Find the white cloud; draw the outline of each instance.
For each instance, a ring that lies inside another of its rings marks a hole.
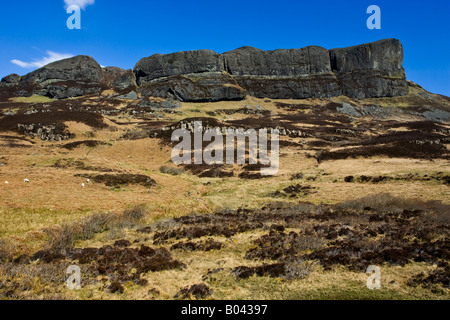
[[[66,54],[58,53],[51,51],[46,51],[47,55],[47,56],[43,57],[39,60],[37,60],[30,62],[25,62],[17,59],[11,60],[11,63],[15,64],[23,68],[39,68],[56,61],[65,59],[73,57],[75,55],[70,54]]]
[[[95,0],[64,0],[65,4],[66,4],[65,8],[67,9],[68,7],[72,5],[76,5],[83,9],[83,10],[89,5],[91,5],[95,3]]]

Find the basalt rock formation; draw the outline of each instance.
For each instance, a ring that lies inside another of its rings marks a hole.
[[[343,95],[356,98],[395,96],[404,95],[408,92],[405,72],[403,68],[403,48],[399,40],[389,39],[372,43],[341,49],[336,49],[330,50],[330,57],[332,70],[336,75]]]
[[[250,47],[244,47],[221,54],[208,50],[180,52],[165,55],[157,54],[141,59],[135,66],[133,71],[113,67],[103,68],[91,57],[81,56],[55,62],[22,77],[11,75],[3,79],[0,86],[5,88],[16,87],[15,95],[24,95],[39,94],[59,99],[99,93],[104,89],[113,89],[123,94],[139,92],[142,97],[160,97],[192,102],[235,100],[242,100],[248,95],[263,98],[282,99],[325,98],[343,95],[359,99],[375,97],[388,97],[408,94],[408,88],[403,63],[403,49],[399,40],[387,39],[372,43],[346,48],[329,50],[316,46],[297,49],[266,51]]]
[[[29,96],[33,94],[37,94],[58,99],[62,99],[81,96],[93,93],[100,93],[100,83],[103,78],[103,71],[100,65],[92,58],[88,56],[77,56],[72,58],[62,60],[51,63],[24,76],[20,80],[19,85],[22,89],[18,95],[22,95]]]

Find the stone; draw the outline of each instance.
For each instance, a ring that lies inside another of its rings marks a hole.
[[[138,96],[136,92],[134,91],[129,92],[128,94],[122,95],[115,97],[118,99],[133,100],[137,100],[138,98]]]

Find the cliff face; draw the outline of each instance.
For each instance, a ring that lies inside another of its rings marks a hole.
[[[101,68],[95,60],[86,56],[80,56],[56,62],[39,69],[19,79],[14,75],[4,78],[0,86],[6,87],[17,86],[22,87],[21,94],[41,94],[56,98],[64,98],[100,92],[102,88],[113,88],[117,90],[139,90],[142,95],[166,98],[175,98],[182,101],[205,101],[238,100],[244,99],[248,94],[260,98],[283,99],[322,98],[344,95],[359,99],[373,97],[397,96],[408,94],[408,89],[403,65],[403,49],[399,40],[387,39],[376,42],[347,48],[329,50],[315,46],[298,49],[266,51],[250,47],[244,47],[222,54],[218,54],[210,50],[202,50],[174,53],[165,55],[157,54],[140,60],[132,72],[116,68]]]
[[[393,96],[406,95],[408,90],[407,86],[405,72],[403,68],[403,48],[399,40],[389,39],[347,48],[330,50],[330,57],[332,70],[336,74],[339,84],[342,89],[342,94],[351,97],[359,98]]]
[[[188,101],[197,101],[202,100],[211,101],[241,99],[246,93],[260,98],[293,99],[319,97],[323,98],[344,95],[354,98],[362,98],[406,95],[408,90],[403,65],[403,50],[400,41],[393,38],[372,43],[346,48],[329,50],[315,46],[298,49],[265,51],[250,47],[243,47],[220,55],[208,50],[175,53],[168,55],[155,55],[141,60],[136,66],[134,70],[145,95],[166,97],[173,96]]]

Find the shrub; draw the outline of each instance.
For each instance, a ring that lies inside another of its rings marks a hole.
[[[77,240],[88,240],[93,238],[95,234],[103,232],[107,230],[112,222],[117,219],[116,215],[104,213],[99,213],[92,216],[83,221],[75,223],[62,225],[60,228],[48,228],[43,230],[48,236],[48,246],[51,250],[58,251],[73,247]]]
[[[128,221],[132,222],[136,222],[142,219],[148,212],[147,208],[145,204],[140,204],[129,208],[125,209],[122,214],[122,219]]]
[[[80,231],[75,229],[79,229],[79,225],[73,224],[71,225],[64,225],[58,229],[48,228],[43,230],[49,237],[48,241],[48,245],[52,251],[53,250],[58,251],[73,247],[75,243],[77,237],[77,233]]]
[[[100,213],[101,214],[96,214],[90,217],[85,221],[81,225],[81,232],[80,236],[81,240],[86,240],[91,239],[98,233],[102,233],[108,229],[108,224],[113,220],[114,216],[110,214]]]

